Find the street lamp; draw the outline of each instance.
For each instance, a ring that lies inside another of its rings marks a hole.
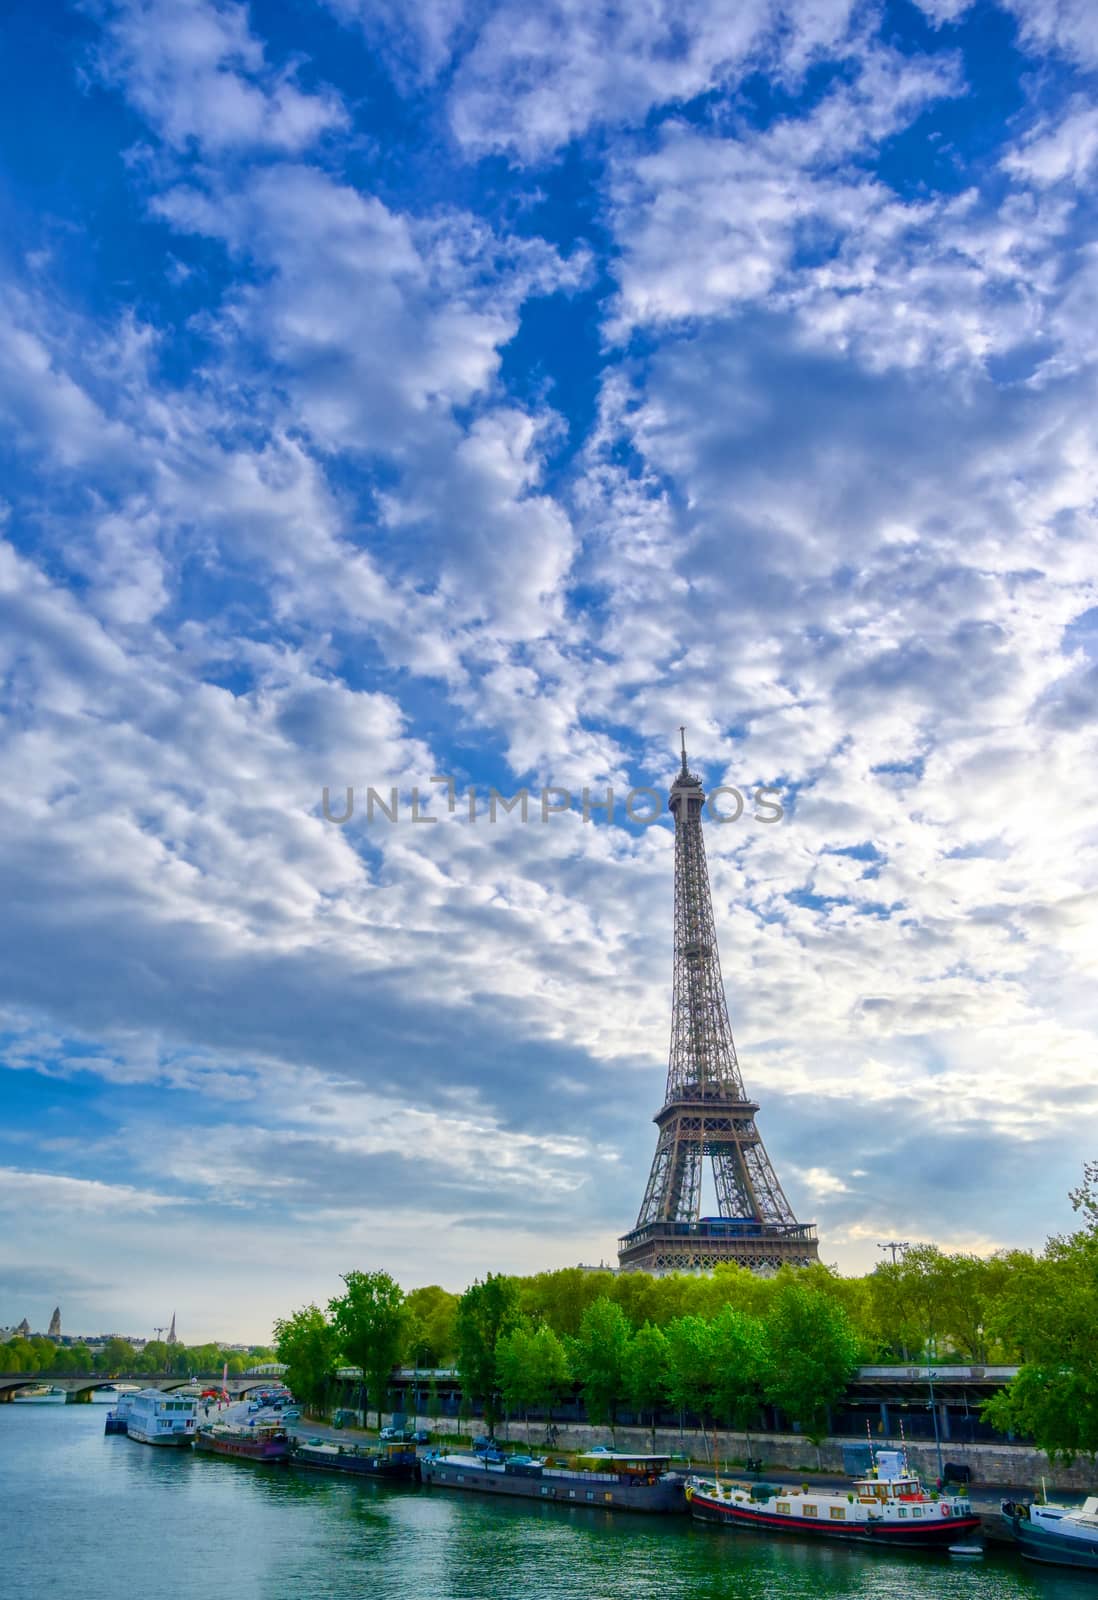
[[[927,1341],[926,1350],[927,1372],[936,1451],[938,1484],[940,1488],[944,1475],[939,1424],[934,1387],[934,1377],[931,1363],[936,1357],[936,1345],[932,1335]]]

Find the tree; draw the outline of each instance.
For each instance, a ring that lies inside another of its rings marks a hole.
[[[82,1375],[90,1373],[94,1370],[92,1354],[85,1344],[77,1344],[69,1347],[62,1346],[58,1348],[53,1369],[57,1373],[67,1375]]]
[[[627,1389],[626,1364],[631,1335],[629,1324],[621,1307],[605,1296],[600,1296],[584,1311],[573,1349],[575,1376],[582,1386],[585,1410],[592,1423],[609,1423],[612,1429],[616,1426],[617,1409],[625,1398]]]
[[[567,1353],[562,1342],[551,1328],[544,1325],[535,1329],[526,1322],[499,1337],[496,1348],[498,1385],[505,1407],[521,1411],[527,1424],[530,1410],[550,1412],[571,1384],[571,1371]]]
[[[115,1337],[108,1340],[102,1349],[94,1358],[95,1372],[110,1376],[132,1373],[136,1366],[136,1353],[132,1345],[120,1338]]]
[[[757,1421],[771,1378],[770,1353],[765,1324],[760,1318],[726,1305],[709,1326],[709,1349],[712,1366],[711,1393],[715,1414],[726,1426],[747,1433],[750,1454],[750,1429]]]
[[[765,1324],[772,1352],[765,1396],[789,1417],[800,1423],[817,1447],[826,1432],[828,1409],[842,1394],[858,1366],[861,1342],[841,1306],[821,1291],[806,1288],[792,1278],[779,1286]]]
[[[339,1336],[321,1309],[310,1303],[287,1317],[276,1320],[273,1331],[278,1360],[287,1366],[286,1382],[306,1410],[317,1411],[322,1407],[328,1383],[338,1358]]]
[[[499,1339],[517,1325],[519,1318],[517,1286],[512,1278],[489,1273],[483,1282],[477,1280],[460,1296],[455,1321],[455,1337],[457,1361],[465,1402],[479,1400],[483,1406],[488,1431],[493,1431],[499,1414],[499,1398],[496,1351]]]
[[[1078,1454],[1093,1459],[1098,1453],[1098,1166],[1087,1164],[1083,1186],[1072,1194],[1072,1203],[1088,1225],[1071,1236],[1051,1238],[1042,1257],[1023,1266],[1017,1263],[996,1311],[996,1329],[1003,1338],[1022,1350],[1025,1359],[1010,1385],[982,1407],[982,1416],[1001,1432],[1027,1434],[1054,1460],[1073,1461]]]
[[[631,1406],[640,1414],[648,1413],[652,1433],[655,1434],[657,1413],[667,1397],[669,1378],[669,1360],[668,1341],[662,1330],[647,1322],[630,1339],[625,1360],[626,1394]]]
[[[408,1334],[404,1356],[415,1367],[438,1368],[453,1358],[455,1343],[455,1322],[459,1297],[434,1284],[410,1291],[405,1299],[408,1316]]]
[[[329,1302],[328,1310],[347,1363],[361,1367],[369,1396],[377,1414],[379,1428],[390,1376],[399,1359],[406,1335],[406,1320],[403,1291],[388,1273],[352,1271],[341,1276],[346,1291]]]
[[[0,1344],[0,1374],[18,1374],[24,1370],[22,1353],[19,1347],[25,1342],[17,1337]]]
[[[715,1403],[710,1325],[701,1317],[689,1315],[677,1318],[669,1324],[666,1331],[668,1353],[668,1397],[681,1413],[689,1411],[702,1418],[703,1426],[712,1416]]]
[[[163,1340],[152,1340],[147,1342],[138,1356],[137,1371],[152,1373],[163,1373],[168,1371],[171,1354],[171,1348]]]

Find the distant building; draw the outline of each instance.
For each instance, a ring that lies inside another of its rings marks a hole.
[[[28,1321],[25,1317],[15,1330],[15,1337],[29,1338],[31,1335],[31,1329]]]
[[[47,1333],[48,1338],[60,1341],[61,1337],[61,1322],[60,1307],[55,1307],[51,1317]]]

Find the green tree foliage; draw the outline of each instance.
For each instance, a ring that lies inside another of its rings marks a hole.
[[[621,1307],[605,1296],[598,1296],[582,1314],[578,1334],[572,1347],[574,1373],[582,1387],[585,1409],[590,1421],[597,1424],[607,1423],[615,1427],[617,1410],[627,1396],[627,1358],[631,1335],[629,1323]]]
[[[132,1373],[136,1370],[137,1362],[136,1352],[128,1341],[116,1337],[108,1340],[102,1349],[94,1358],[94,1372],[110,1376]]]
[[[60,1375],[83,1375],[91,1373],[94,1369],[92,1353],[86,1345],[79,1343],[74,1345],[59,1347],[55,1356],[53,1370]]]
[[[406,1316],[403,1291],[391,1276],[384,1272],[352,1271],[341,1276],[346,1291],[329,1302],[328,1310],[347,1363],[361,1367],[369,1396],[380,1423],[392,1370],[398,1363],[406,1339]]]
[[[168,1373],[171,1354],[171,1348],[163,1340],[152,1340],[147,1342],[138,1356],[137,1371],[149,1373]]]
[[[948,1255],[933,1245],[917,1245],[906,1248],[895,1262],[882,1263],[867,1280],[838,1280],[845,1284],[864,1284],[865,1299],[858,1308],[855,1295],[847,1292],[846,1300],[867,1335],[876,1335],[877,1352],[906,1359],[919,1359],[932,1348],[938,1361],[947,1358],[983,1363],[993,1356],[992,1329],[999,1300],[1006,1291],[1020,1254],[1004,1252],[985,1258],[963,1253]]]
[[[690,1411],[707,1421],[712,1417],[715,1403],[710,1325],[702,1316],[688,1315],[677,1318],[668,1325],[666,1332],[668,1359],[668,1398],[681,1412]]]
[[[33,1357],[33,1352],[25,1340],[17,1336],[0,1345],[0,1372],[7,1374],[16,1374],[33,1369],[25,1365],[26,1360]]]
[[[527,1320],[500,1336],[496,1348],[497,1385],[507,1412],[519,1411],[528,1422],[530,1410],[550,1412],[571,1385],[572,1377],[567,1351],[561,1341],[549,1326],[532,1327]]]
[[[778,1286],[765,1323],[771,1352],[765,1395],[791,1419],[801,1424],[813,1442],[818,1444],[826,1431],[828,1408],[839,1399],[860,1363],[860,1341],[841,1305],[821,1290],[805,1287],[792,1275]]]
[[[436,1285],[411,1290],[406,1296],[405,1303],[408,1315],[408,1332],[404,1359],[415,1367],[438,1368],[451,1363],[455,1352],[455,1325],[459,1297]]]
[[[748,1433],[756,1423],[772,1379],[770,1349],[766,1326],[761,1318],[726,1304],[709,1325],[709,1357],[711,1364],[711,1395],[714,1414],[725,1425]]]
[[[657,1413],[668,1397],[669,1371],[669,1357],[668,1342],[663,1330],[646,1321],[632,1337],[627,1348],[625,1360],[625,1390],[630,1405],[641,1415],[647,1415],[654,1434]]]
[[[340,1337],[321,1309],[311,1303],[285,1318],[276,1320],[273,1329],[278,1361],[287,1365],[286,1381],[295,1396],[307,1410],[318,1411],[323,1404],[328,1383],[338,1360]]]
[[[517,1326],[520,1319],[518,1288],[513,1278],[489,1273],[485,1281],[476,1280],[460,1298],[455,1319],[455,1339],[457,1363],[465,1400],[482,1402],[488,1429],[493,1430],[498,1419],[500,1399],[496,1361],[496,1350],[499,1339]]]
[[[1016,1264],[996,1310],[998,1332],[1023,1352],[1023,1364],[1009,1387],[983,1406],[983,1415],[999,1432],[1028,1435],[1052,1458],[1070,1462],[1080,1455],[1094,1459],[1098,1452],[1098,1165],[1088,1164],[1083,1185],[1071,1198],[1086,1225],[1071,1236],[1051,1238],[1041,1259]]]

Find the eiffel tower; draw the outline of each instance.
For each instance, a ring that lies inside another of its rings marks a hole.
[[[635,1229],[619,1240],[619,1266],[659,1274],[675,1271],[709,1271],[720,1262],[733,1262],[765,1274],[785,1264],[806,1265],[819,1258],[815,1225],[797,1223],[754,1124],[759,1105],[747,1098],[732,1036],[717,947],[702,828],[703,786],[687,765],[685,729],[681,729],[683,764],[670,792],[669,807],[675,819],[675,924],[672,1029],[665,1103],[655,1119],[660,1135]],[[712,1164],[719,1216],[700,1217],[703,1161],[708,1156]]]

